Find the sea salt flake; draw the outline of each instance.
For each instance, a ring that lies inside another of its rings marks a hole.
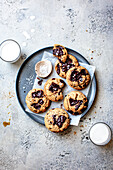
[[[30,19],[33,20],[37,17],[34,16],[30,16]]]

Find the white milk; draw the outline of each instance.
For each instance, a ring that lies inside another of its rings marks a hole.
[[[4,60],[8,62],[15,62],[19,59],[21,50],[19,44],[12,40],[7,40],[3,42],[0,47],[0,57]]]
[[[90,132],[90,138],[92,142],[98,145],[104,145],[108,143],[111,139],[111,131],[108,125],[104,123],[100,123],[102,122],[98,123],[97,123],[91,127]]]

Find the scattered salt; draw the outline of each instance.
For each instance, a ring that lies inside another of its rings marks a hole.
[[[28,43],[24,42],[21,44],[25,47],[27,44]]]
[[[31,38],[29,34],[25,31],[23,31],[23,35],[24,35],[26,39],[30,39]]]
[[[46,65],[42,65],[40,68],[40,72],[41,74],[45,74],[48,73],[49,69],[48,71],[48,66]]]
[[[51,37],[51,34],[48,34],[48,37]]]
[[[31,29],[31,32],[34,33],[35,31],[35,29]]]
[[[34,16],[30,16],[30,19],[33,20],[37,17]]]

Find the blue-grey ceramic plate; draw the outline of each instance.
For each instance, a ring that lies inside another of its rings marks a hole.
[[[17,98],[20,104],[20,105],[26,114],[30,117],[37,122],[43,124],[44,126],[44,118],[38,115],[30,113],[25,111],[25,105],[26,107],[25,98],[27,93],[32,89],[32,85],[36,76],[35,69],[35,64],[42,59],[43,53],[45,51],[52,53],[52,51],[53,47],[51,46],[52,47],[47,47],[39,50],[34,53],[27,58],[23,63],[20,68],[17,75],[16,82],[16,90]],[[88,96],[88,106],[86,110],[82,113],[82,117],[88,112],[92,105],[96,95],[96,79],[94,75]],[[71,49],[67,48],[69,54],[71,54],[76,57],[78,61],[84,63],[89,64],[89,63],[82,55]],[[30,79],[30,83],[28,83],[26,82],[26,78],[30,78],[31,74],[33,77],[33,79]],[[25,89],[22,87],[26,87]]]

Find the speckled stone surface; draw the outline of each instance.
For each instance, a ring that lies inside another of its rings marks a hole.
[[[102,147],[96,146],[90,142],[88,135],[89,129],[95,122],[102,121],[108,123],[113,131],[113,53],[113,0],[66,0],[62,1],[58,0],[0,0],[0,42],[9,38],[15,39],[21,46],[22,50],[22,54],[26,54],[28,56],[35,51],[43,47],[49,46],[55,43],[61,44],[77,51],[83,55],[91,64],[96,66],[97,90],[97,95],[93,106],[86,116],[82,119],[78,127],[70,126],[68,130],[61,134],[57,134],[50,132],[43,126],[30,119],[22,110],[16,98],[15,91],[15,83],[16,75],[20,66],[23,62],[25,57],[22,57],[19,61],[14,64],[5,63],[0,59],[0,170],[69,170],[67,169],[76,170],[113,170],[113,140],[106,146]],[[3,127],[3,121],[9,122],[10,118],[10,125]],[[27,37],[25,36],[25,32],[28,32]]]

